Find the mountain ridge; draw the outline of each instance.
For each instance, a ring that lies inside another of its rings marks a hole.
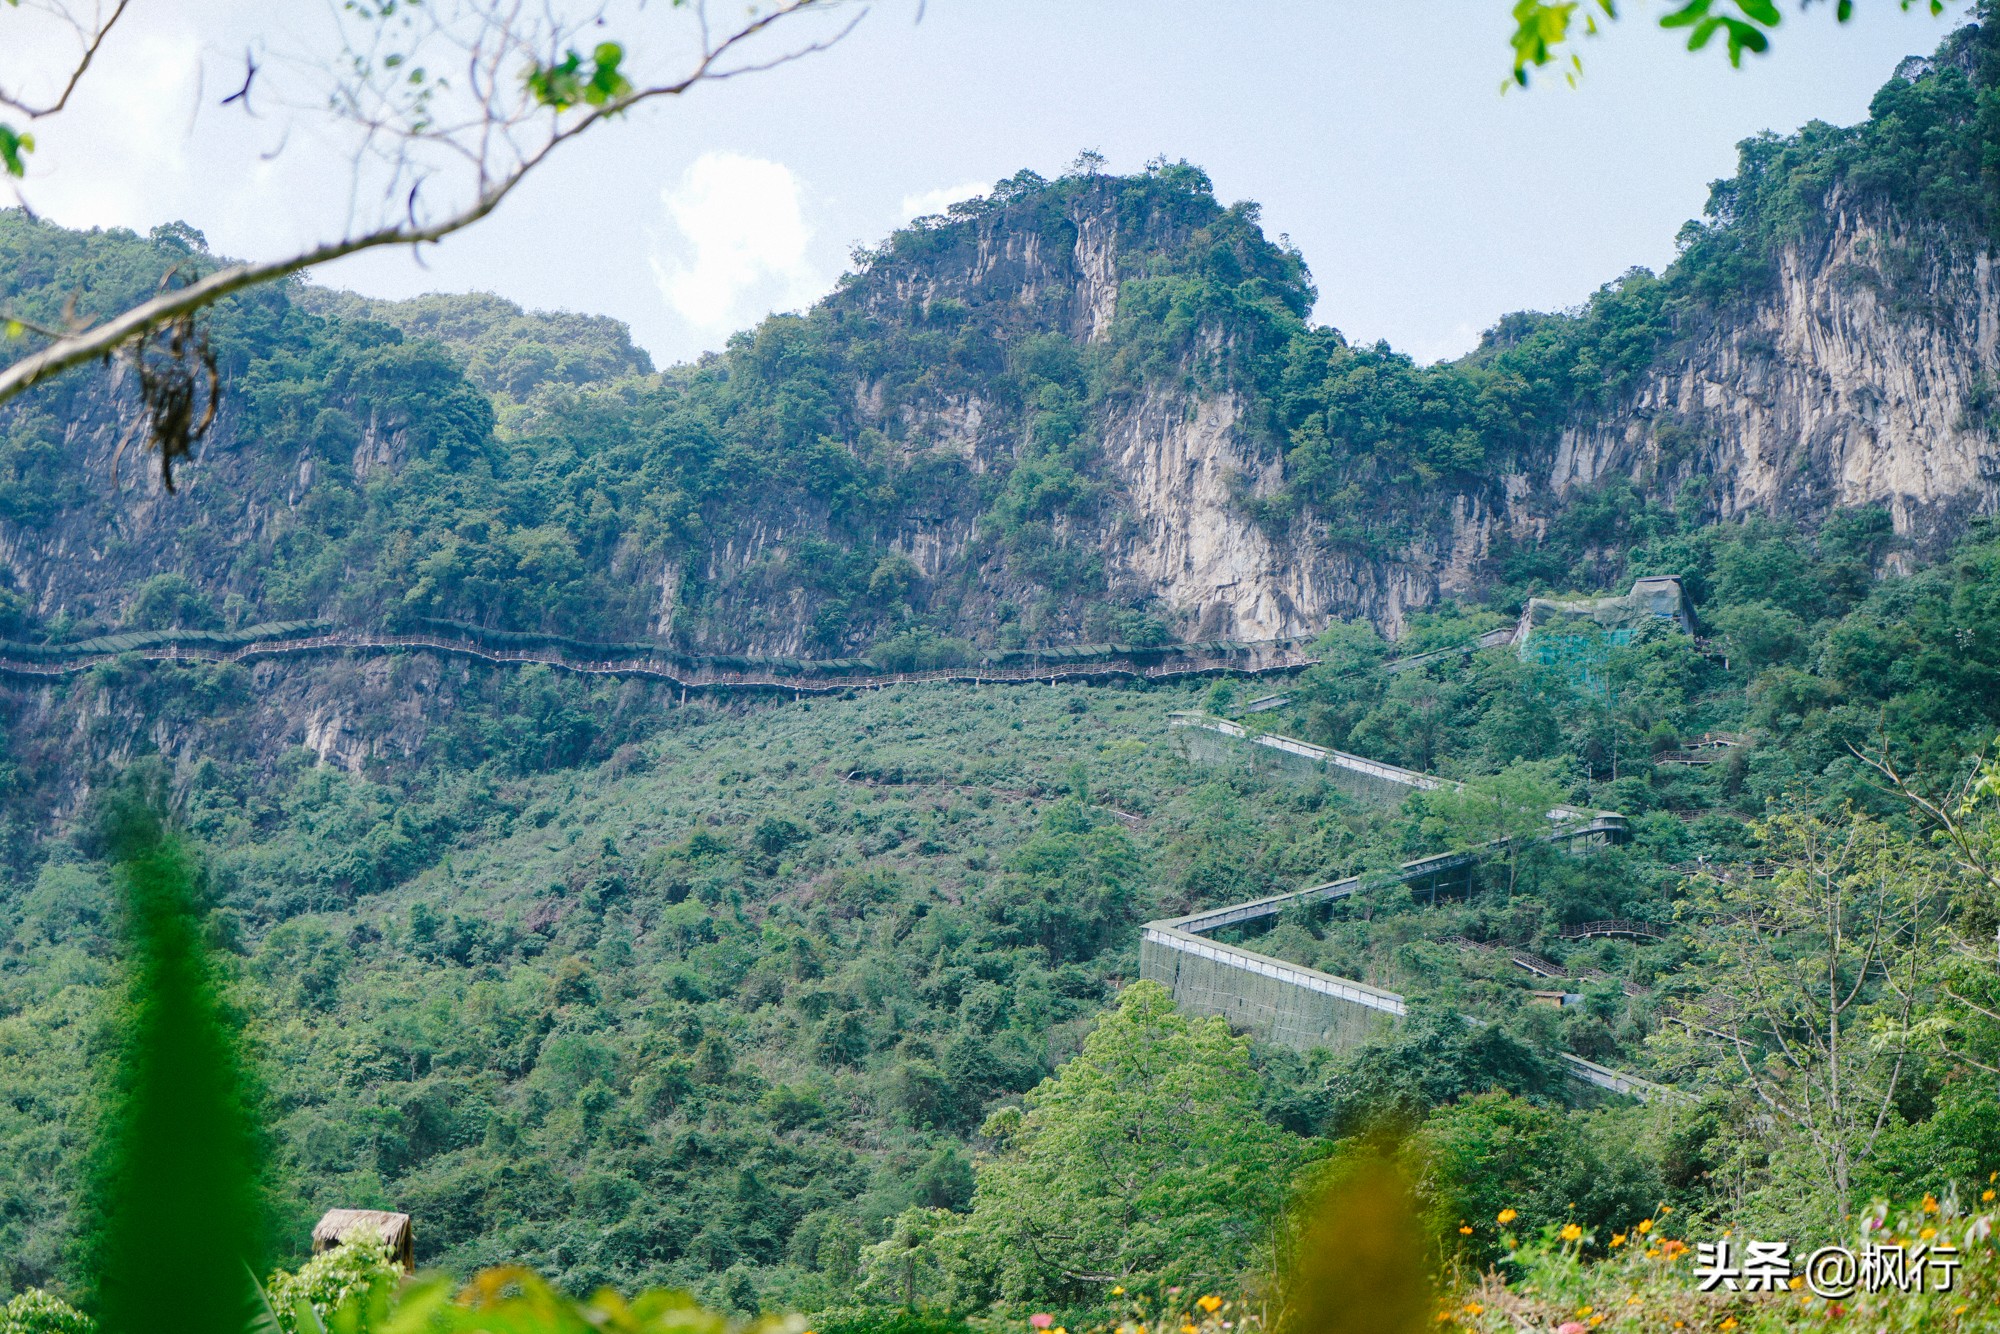
[[[427,617],[588,639],[656,638],[694,652],[842,658],[888,640],[985,646],[1295,637],[1356,616],[1394,634],[1412,611],[1446,598],[1605,585],[1631,572],[1603,554],[1632,543],[1570,537],[1578,513],[1611,508],[1626,531],[1648,507],[1726,521],[1753,514],[1813,526],[1834,509],[1885,508],[1901,557],[1935,551],[2000,501],[2000,449],[1988,404],[2000,379],[1985,190],[1978,182],[1990,41],[1973,27],[1889,81],[1863,126],[1753,138],[1666,275],[1630,272],[1573,312],[1506,316],[1468,357],[1427,367],[1307,322],[1315,294],[1302,257],[1261,234],[1255,204],[1222,205],[1198,167],[1161,160],[1136,177],[1018,175],[865,251],[828,299],[735,336],[724,353],[656,373],[614,320],[526,312],[491,295],[381,302],[294,284],[233,303],[212,318],[229,386],[219,427],[188,471],[186,498],[166,499],[154,479],[111,495],[111,457],[133,410],[132,386],[115,365],[0,411],[0,557],[12,586],[9,634],[60,638],[136,624],[147,579],[181,579],[192,624],[320,616],[393,628]],[[189,229],[81,235],[2,217],[14,271],[0,296],[48,305],[67,287],[107,302],[160,261],[205,262]]]

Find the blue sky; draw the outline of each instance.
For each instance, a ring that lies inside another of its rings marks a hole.
[[[1663,266],[1680,222],[1698,213],[1709,181],[1732,170],[1735,142],[1762,129],[1787,131],[1812,118],[1852,123],[1903,55],[1929,51],[1952,24],[1873,3],[1842,29],[1825,3],[1787,17],[1774,55],[1733,72],[1716,52],[1689,56],[1641,10],[1586,47],[1586,80],[1501,95],[1508,5],[1502,0],[1348,3],[1337,0],[925,0],[883,0],[836,50],[773,72],[702,90],[581,141],[485,223],[414,262],[404,252],[352,259],[317,278],[379,296],[490,289],[530,306],[616,315],[661,362],[694,356],[771,310],[801,307],[831,286],[852,247],[1023,167],[1056,175],[1085,147],[1127,172],[1160,153],[1204,166],[1224,200],[1257,199],[1270,232],[1288,234],[1310,263],[1322,295],[1316,317],[1362,340],[1382,338],[1424,360],[1463,352],[1506,310],[1569,306],[1631,265]],[[312,166],[307,132],[218,122],[213,104],[270,11],[255,3],[224,1],[144,9],[73,113],[45,130],[27,201],[62,223],[143,227],[180,217],[205,230],[218,250],[251,256],[339,229],[345,186]]]

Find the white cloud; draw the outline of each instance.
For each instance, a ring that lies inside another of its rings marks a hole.
[[[960,184],[907,195],[901,200],[901,221],[906,223],[918,217],[942,213],[950,204],[986,194],[990,187],[982,182],[968,182]]]
[[[773,310],[794,308],[813,299],[829,285],[807,258],[812,234],[803,209],[800,182],[785,164],[732,153],[709,152],[696,159],[677,184],[662,191],[662,202],[679,238],[675,245],[655,244],[651,262],[659,287],[671,307],[688,323],[708,332],[739,327]]]
[[[1441,361],[1454,360],[1469,353],[1477,347],[1485,326],[1469,321],[1461,321],[1450,330],[1429,330],[1404,338],[1397,349],[1407,353],[1420,365],[1429,365]]]

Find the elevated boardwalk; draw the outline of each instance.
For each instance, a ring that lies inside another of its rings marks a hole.
[[[1300,1050],[1354,1047],[1407,1014],[1406,998],[1394,992],[1207,938],[1210,932],[1278,915],[1297,905],[1336,901],[1376,886],[1434,879],[1444,871],[1470,867],[1482,849],[1439,854],[1405,863],[1397,872],[1374,877],[1350,876],[1285,893],[1149,922],[1141,929],[1141,976],[1169,987],[1181,1007],[1193,1013],[1219,1015],[1262,1040]],[[1171,726],[1236,738],[1401,792],[1457,786],[1449,780],[1276,735],[1254,735],[1237,724],[1199,714],[1176,714]],[[1566,807],[1551,809],[1548,842],[1586,838],[1590,844],[1626,841],[1630,832],[1621,814]],[[1565,1052],[1561,1057],[1569,1077],[1604,1090],[1645,1100],[1673,1093],[1648,1081]],[[1486,1022],[1467,1015],[1468,1024]]]
[[[236,663],[266,658],[335,653],[428,652],[508,665],[540,665],[570,673],[658,680],[683,690],[821,695],[915,683],[1028,684],[1119,679],[1167,680],[1214,675],[1261,676],[1293,673],[1318,662],[1295,641],[1205,642],[1142,648],[1116,645],[991,653],[965,663],[918,671],[886,672],[864,659],[797,660],[691,655],[648,644],[595,644],[525,635],[430,633],[391,634],[312,622],[282,622],[231,632],[151,632],[110,636],[59,646],[0,643],[0,675],[53,679],[123,662]]]

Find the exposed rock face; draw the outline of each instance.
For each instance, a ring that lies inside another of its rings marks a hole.
[[[1572,424],[1546,451],[1518,460],[1515,470],[1438,499],[1434,519],[1398,552],[1363,560],[1322,544],[1310,513],[1276,536],[1254,521],[1247,503],[1279,492],[1287,481],[1279,448],[1258,434],[1239,394],[1162,384],[1105,412],[1096,425],[1117,501],[1101,530],[1086,537],[1103,548],[1113,587],[1157,599],[1190,637],[1264,638],[1315,633],[1333,616],[1368,618],[1393,635],[1408,612],[1446,594],[1475,592],[1490,545],[1502,533],[1533,541],[1568,497],[1620,474],[1659,498],[1687,498],[1715,519],[1760,514],[1814,524],[1835,507],[1882,504],[1920,549],[1934,549],[2000,501],[2000,284],[1985,248],[1933,225],[1911,226],[1884,205],[1834,195],[1822,237],[1784,251],[1776,290],[1681,337],[1621,406]],[[994,296],[1046,312],[1076,339],[1103,339],[1116,306],[1118,229],[1100,215],[1077,211],[1057,251],[1045,235],[982,237],[962,277],[901,285],[901,300]],[[1010,425],[975,396],[924,414],[927,436],[988,472],[1014,444]],[[971,532],[912,534],[902,543],[932,578],[971,542]]]
[[[1124,487],[1127,520],[1123,532],[1107,535],[1120,579],[1142,587],[1196,623],[1196,638],[1268,639],[1305,632],[1305,620],[1326,601],[1317,586],[1315,563],[1279,548],[1265,532],[1248,521],[1239,497],[1273,493],[1282,482],[1282,464],[1246,447],[1240,423],[1242,404],[1233,393],[1186,401],[1176,396],[1149,394],[1108,421],[1104,448]]]
[[[1935,227],[1911,227],[1888,209],[1834,197],[1824,240],[1790,247],[1781,255],[1779,287],[1733,322],[1717,322],[1663,360],[1620,411],[1565,431],[1547,476],[1556,497],[1618,472],[1667,495],[1692,479],[1707,484],[1706,506],[1725,519],[1759,512],[1814,521],[1834,507],[1880,504],[1890,509],[1898,532],[1932,548],[1960,528],[1967,514],[1993,512],[2000,495],[2000,291],[1989,252]]]
[[[1048,540],[1099,564],[1092,596],[1150,610],[1182,638],[1263,639],[1315,634],[1333,617],[1365,617],[1393,635],[1411,609],[1478,587],[1495,539],[1535,540],[1567,499],[1614,476],[1722,519],[1762,513],[1814,523],[1835,507],[1882,503],[1919,549],[1936,549],[1974,515],[2000,506],[2000,281],[1984,245],[1836,192],[1814,237],[1783,252],[1774,290],[1682,333],[1622,404],[1570,426],[1496,475],[1436,490],[1396,548],[1340,546],[1313,512],[1260,521],[1258,504],[1287,490],[1283,447],[1253,395],[1227,371],[1232,349],[1223,330],[1200,328],[1176,370],[1153,370],[1088,405],[1093,507],[1053,517]],[[85,481],[78,502],[41,527],[0,520],[0,556],[34,616],[117,625],[132,589],[155,572],[179,570],[198,580],[216,603],[258,604],[258,568],[242,558],[335,467],[366,481],[408,466],[410,423],[362,413],[350,464],[240,442],[228,408],[200,458],[181,468],[182,493],[166,496],[149,461],[126,455],[123,488],[110,488],[111,454],[136,406],[116,370],[95,375],[67,426],[66,453]],[[999,210],[934,231],[830,297],[834,309],[888,324],[978,332],[997,348],[1033,335],[1060,334],[1086,349],[1119,350],[1121,301],[1152,259],[1185,243],[1188,222],[1164,209],[1149,216],[1109,184]],[[883,380],[860,370],[834,388],[853,434],[889,440],[904,468],[942,468],[954,479],[920,502],[872,518],[871,540],[910,563],[921,609],[952,632],[986,643],[1023,608],[1042,607],[1028,633],[1046,643],[1086,637],[1086,598],[1057,599],[984,527],[992,493],[1028,447],[1027,415],[989,370],[959,372],[913,398],[885,395]],[[805,539],[843,540],[817,502],[763,504],[754,497],[708,526],[701,546],[666,557],[627,541],[612,573],[643,591],[625,634],[672,636],[701,650],[809,656],[857,649],[815,631],[820,606],[788,564]],[[328,760],[356,762],[336,717],[314,718],[309,743]]]

